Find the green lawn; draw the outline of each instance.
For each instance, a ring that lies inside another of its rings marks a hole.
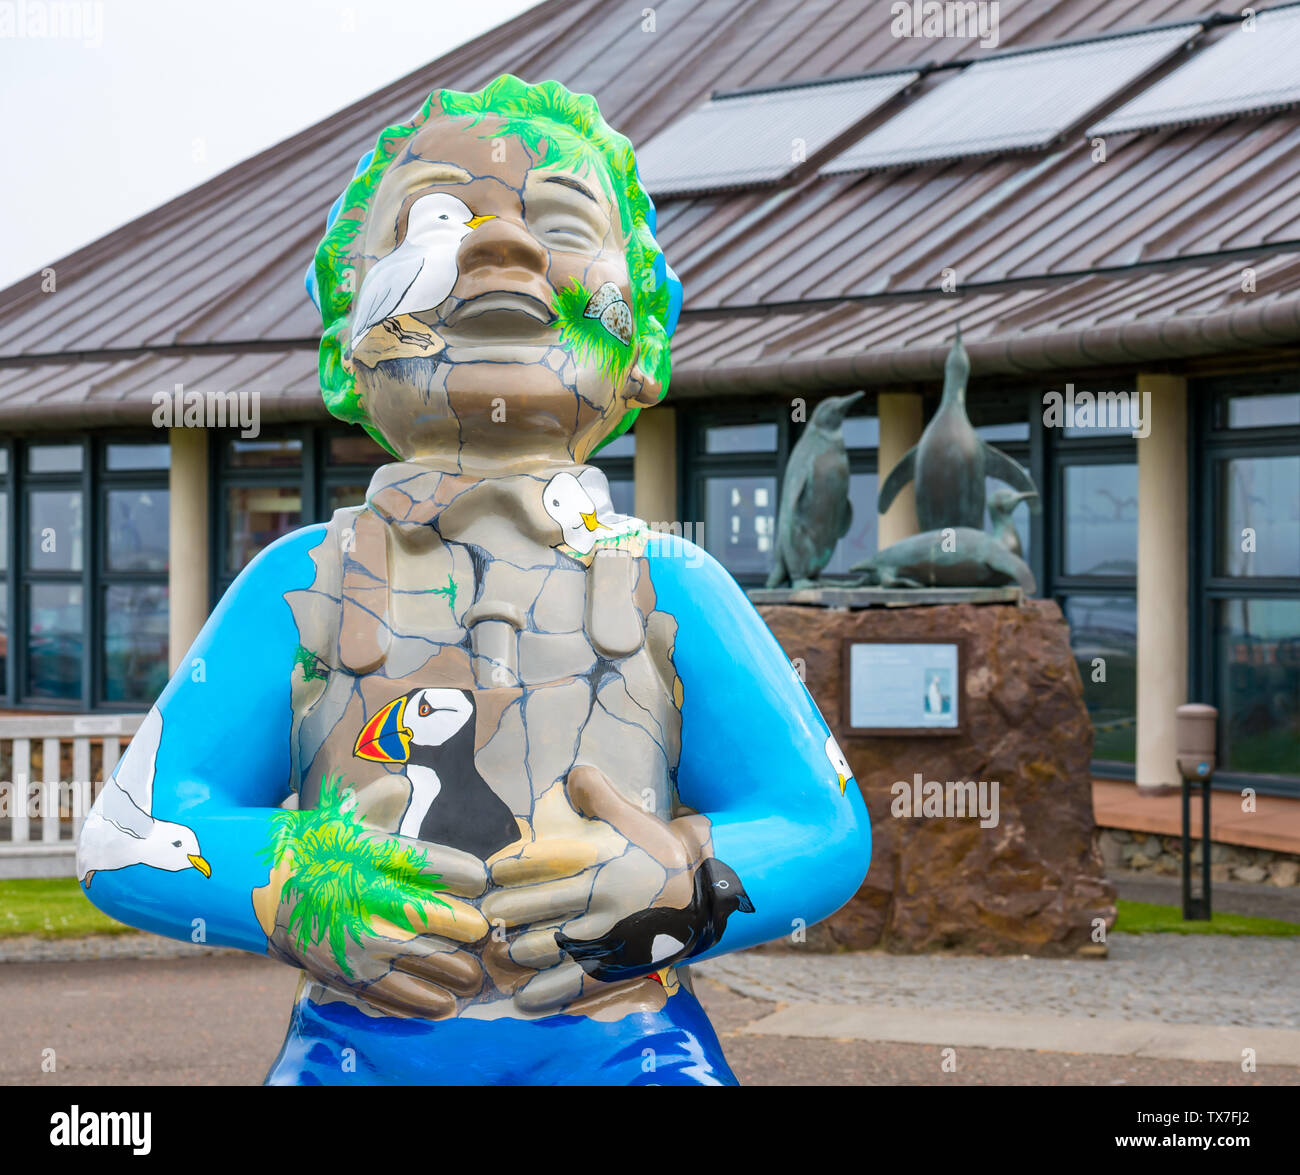
[[[0,880],[0,938],[27,935],[55,938],[107,933],[133,933],[133,929],[102,914],[85,897],[76,879]],[[1268,919],[1215,912],[1211,922],[1183,922],[1180,908],[1119,900],[1116,930],[1129,933],[1163,933],[1286,936],[1300,935],[1300,924]]]
[[[1118,900],[1118,917],[1114,930],[1129,933],[1157,933],[1214,934],[1240,936],[1287,936],[1300,935],[1300,924],[1271,919],[1213,912],[1211,921],[1183,922],[1181,907],[1157,905],[1123,900]]]
[[[72,878],[0,880],[0,938],[22,935],[36,935],[47,938],[74,937],[91,934],[133,933],[134,929],[118,922],[97,910],[84,895],[77,880]]]

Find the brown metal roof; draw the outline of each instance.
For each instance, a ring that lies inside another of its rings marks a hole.
[[[674,396],[715,384],[720,371],[774,357],[865,356],[918,346],[920,366],[954,311],[937,286],[944,268],[956,270],[972,340],[1011,352],[1035,336],[1156,325],[1167,359],[1194,345],[1177,318],[1228,313],[1242,333],[1215,344],[1227,349],[1300,339],[1284,321],[1285,289],[1236,306],[1214,298],[1212,283],[1250,263],[1292,277],[1285,254],[1300,246],[1300,116],[1291,113],[1115,139],[1103,164],[1081,140],[1053,152],[968,160],[873,175],[807,179],[795,186],[660,203],[660,239],[686,286],[686,309],[674,351]],[[552,0],[56,263],[58,293],[42,294],[35,276],[0,292],[0,422],[50,425],[64,404],[86,422],[148,418],[149,396],[175,383],[265,390],[264,414],[311,413],[318,317],[303,293],[302,276],[330,204],[381,125],[407,117],[436,85],[474,89],[505,70],[594,93],[611,123],[641,143],[713,92],[980,55],[977,40],[895,39],[884,4],[869,10],[828,0],[667,0],[655,5],[656,32],[641,32],[641,8],[589,0]],[[1205,0],[1002,0],[1000,50],[1204,16],[1216,7]],[[1242,322],[1269,316],[1254,334]]]

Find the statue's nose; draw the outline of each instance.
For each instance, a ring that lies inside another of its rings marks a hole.
[[[531,277],[545,274],[547,269],[547,253],[522,224],[503,216],[496,216],[482,224],[466,236],[459,250],[458,267],[461,274],[470,274],[477,270],[493,269]]]

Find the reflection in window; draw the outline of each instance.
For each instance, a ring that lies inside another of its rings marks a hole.
[[[614,511],[621,514],[634,515],[634,480],[630,478],[608,478],[608,485]]]
[[[362,505],[365,501],[368,488],[368,484],[356,483],[331,485],[327,489],[328,512],[327,518],[332,516],[338,509]]]
[[[262,487],[228,487],[226,491],[226,521],[228,530],[226,542],[227,570],[236,572],[248,564],[255,555],[275,540],[301,524],[301,494],[297,487],[266,486]]]
[[[1220,767],[1235,771],[1300,776],[1300,599],[1254,599],[1221,600],[1217,608],[1215,630],[1219,675],[1217,705],[1220,712]]]
[[[1071,465],[1064,468],[1065,520],[1064,569],[1065,575],[1132,576],[1137,575],[1138,478],[1136,464],[1111,464],[1107,465]]]
[[[849,493],[853,514],[849,530],[841,540],[822,574],[828,576],[847,574],[852,565],[875,554],[878,546],[878,516],[877,512],[878,478],[876,473],[851,474]]]
[[[1219,574],[1237,577],[1300,577],[1300,456],[1233,459],[1218,463],[1221,520],[1219,528]]]
[[[1085,700],[1095,731],[1093,759],[1127,763],[1136,761],[1136,687],[1137,623],[1136,600],[1132,598],[1074,595],[1065,600],[1062,604],[1071,634],[1071,645],[1083,683]]]
[[[166,586],[133,584],[108,587],[105,594],[103,668],[103,696],[106,701],[150,703],[161,693],[168,676],[168,599]]]
[[[879,448],[879,419],[875,416],[852,416],[845,419],[843,425],[843,437],[846,448],[853,449],[858,448],[875,449]]]
[[[348,465],[379,466],[396,460],[366,434],[360,431],[346,434],[333,436],[328,439],[327,459],[330,465]]]
[[[165,490],[114,489],[107,492],[109,531],[108,535],[107,566],[110,571],[142,571],[165,572],[168,567],[169,535],[169,492]]]
[[[596,461],[613,458],[626,458],[635,456],[635,434],[629,431],[601,448],[594,458]]]
[[[82,468],[83,448],[78,443],[68,445],[30,445],[27,451],[27,468],[29,473],[36,474],[71,473],[79,472]]]
[[[705,478],[706,548],[734,575],[764,575],[770,569],[775,529],[776,478],[772,477],[734,477],[719,475]]]
[[[302,444],[299,438],[283,438],[282,439],[234,440],[229,441],[229,464],[236,468],[297,468],[301,463]]]
[[[29,526],[28,565],[34,571],[80,571],[84,565],[82,493],[75,490],[39,490],[28,494]]]
[[[9,589],[6,582],[0,580],[0,691],[7,691],[8,645],[10,630],[9,597]]]
[[[83,602],[81,585],[48,583],[31,585],[28,592],[27,639],[27,679],[24,692],[30,697],[75,700],[81,697],[81,671],[83,636]]]
[[[1226,411],[1221,412],[1220,421],[1230,428],[1255,428],[1300,425],[1300,392],[1251,395],[1231,395],[1226,397]]]
[[[705,452],[711,454],[745,452],[776,452],[778,440],[777,425],[772,423],[709,427],[705,431]]]
[[[106,467],[109,471],[164,470],[170,468],[170,445],[165,443],[141,444],[111,443],[106,446]]]

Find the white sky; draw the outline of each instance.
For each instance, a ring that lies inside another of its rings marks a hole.
[[[57,5],[40,0],[0,0],[0,223],[6,227],[0,254],[0,289],[9,284],[531,7],[534,0],[360,0],[350,5],[328,0],[73,0]],[[80,38],[32,35],[60,9],[83,15]],[[322,192],[323,208],[337,192]]]

